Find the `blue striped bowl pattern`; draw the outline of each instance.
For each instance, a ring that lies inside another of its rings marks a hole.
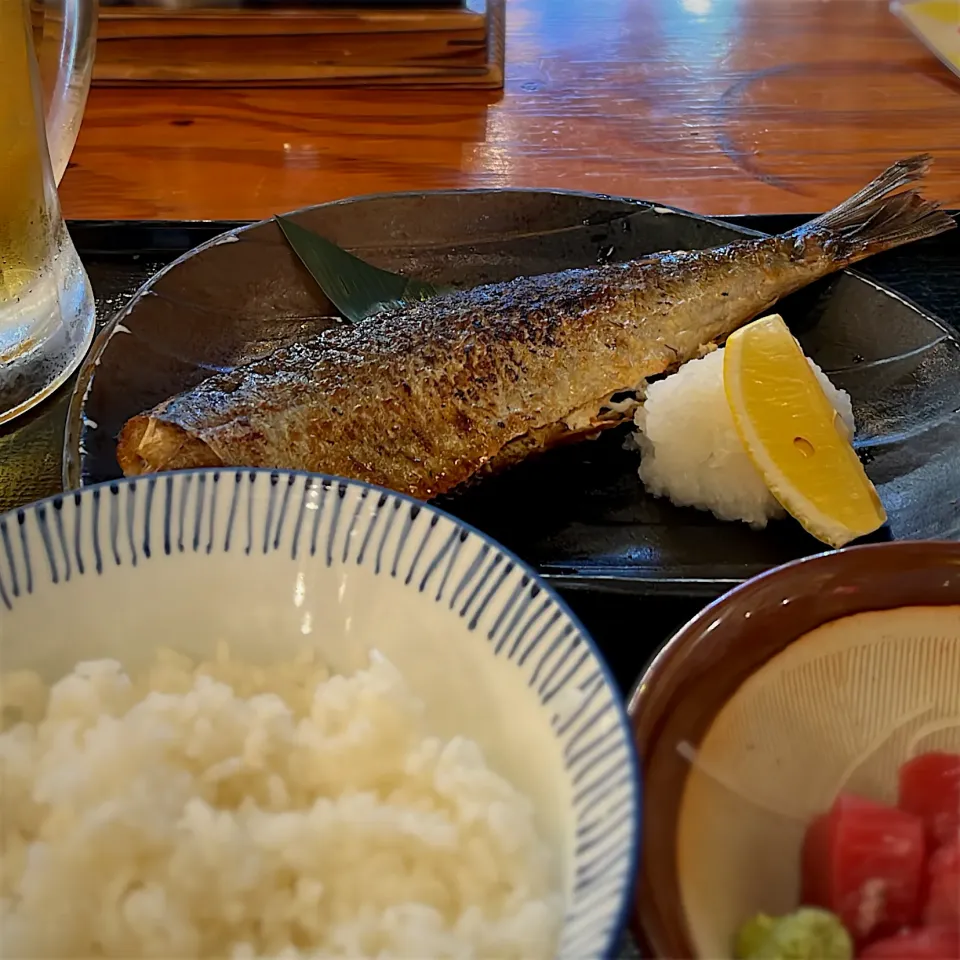
[[[562,601],[526,565],[481,533],[429,505],[360,483],[294,472],[221,469],[152,475],[95,486],[53,498],[0,517],[0,661],[4,669],[35,668],[55,680],[82,659],[114,656],[133,670],[162,644],[195,656],[208,654],[222,637],[244,658],[280,658],[308,642],[338,671],[362,667],[373,645],[394,662],[427,706],[427,722],[441,735],[463,734],[478,739],[492,765],[532,796],[548,838],[561,849],[568,906],[557,956],[571,960],[614,955],[625,922],[637,866],[640,814],[639,777],[630,727],[621,698],[593,642]]]

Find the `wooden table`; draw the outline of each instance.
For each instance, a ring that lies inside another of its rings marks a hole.
[[[374,192],[488,186],[538,186],[646,197],[712,214],[793,212],[823,209],[847,195],[890,161],[913,152],[934,151],[938,160],[928,191],[949,206],[960,207],[960,83],[889,13],[887,0],[508,0],[508,81],[504,94],[402,90],[287,90],[197,91],[94,89],[73,162],[62,186],[65,214],[72,218],[259,218],[312,203]]]

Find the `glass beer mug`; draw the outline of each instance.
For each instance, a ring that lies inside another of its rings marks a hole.
[[[75,370],[91,342],[94,326],[94,304],[89,282],[60,214],[57,187],[74,145],[89,86],[95,40],[96,0],[0,0],[0,424],[22,413],[52,393]]]

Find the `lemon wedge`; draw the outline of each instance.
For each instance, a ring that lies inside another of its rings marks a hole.
[[[724,387],[737,432],[748,455],[776,499],[813,537],[838,548],[881,527],[886,519],[884,508],[853,448],[841,418],[828,399],[795,338],[778,314],[755,320],[728,337],[724,358]]]

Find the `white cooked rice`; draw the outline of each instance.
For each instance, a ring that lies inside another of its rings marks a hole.
[[[644,405],[634,414],[638,430],[634,437],[642,456],[639,475],[648,492],[668,498],[677,505],[709,510],[721,520],[741,520],[756,528],[764,528],[769,520],[784,516],[784,510],[768,490],[762,477],[750,460],[736,432],[723,385],[723,349],[718,349],[699,359],[688,361],[675,374],[648,385]],[[832,403],[853,437],[855,426],[849,394],[836,388],[812,360],[808,361]]]
[[[368,669],[349,677],[331,675],[310,655],[264,668],[233,661],[222,647],[215,662],[197,665],[176,653],[163,652],[146,675],[132,682],[116,661],[85,662],[49,690],[32,674],[7,674],[0,688],[6,728],[0,735],[0,956],[14,958],[264,957],[547,958],[555,948],[564,909],[556,862],[536,831],[531,802],[486,766],[478,745],[462,738],[443,743],[422,731],[422,707],[392,664],[374,656]]]

